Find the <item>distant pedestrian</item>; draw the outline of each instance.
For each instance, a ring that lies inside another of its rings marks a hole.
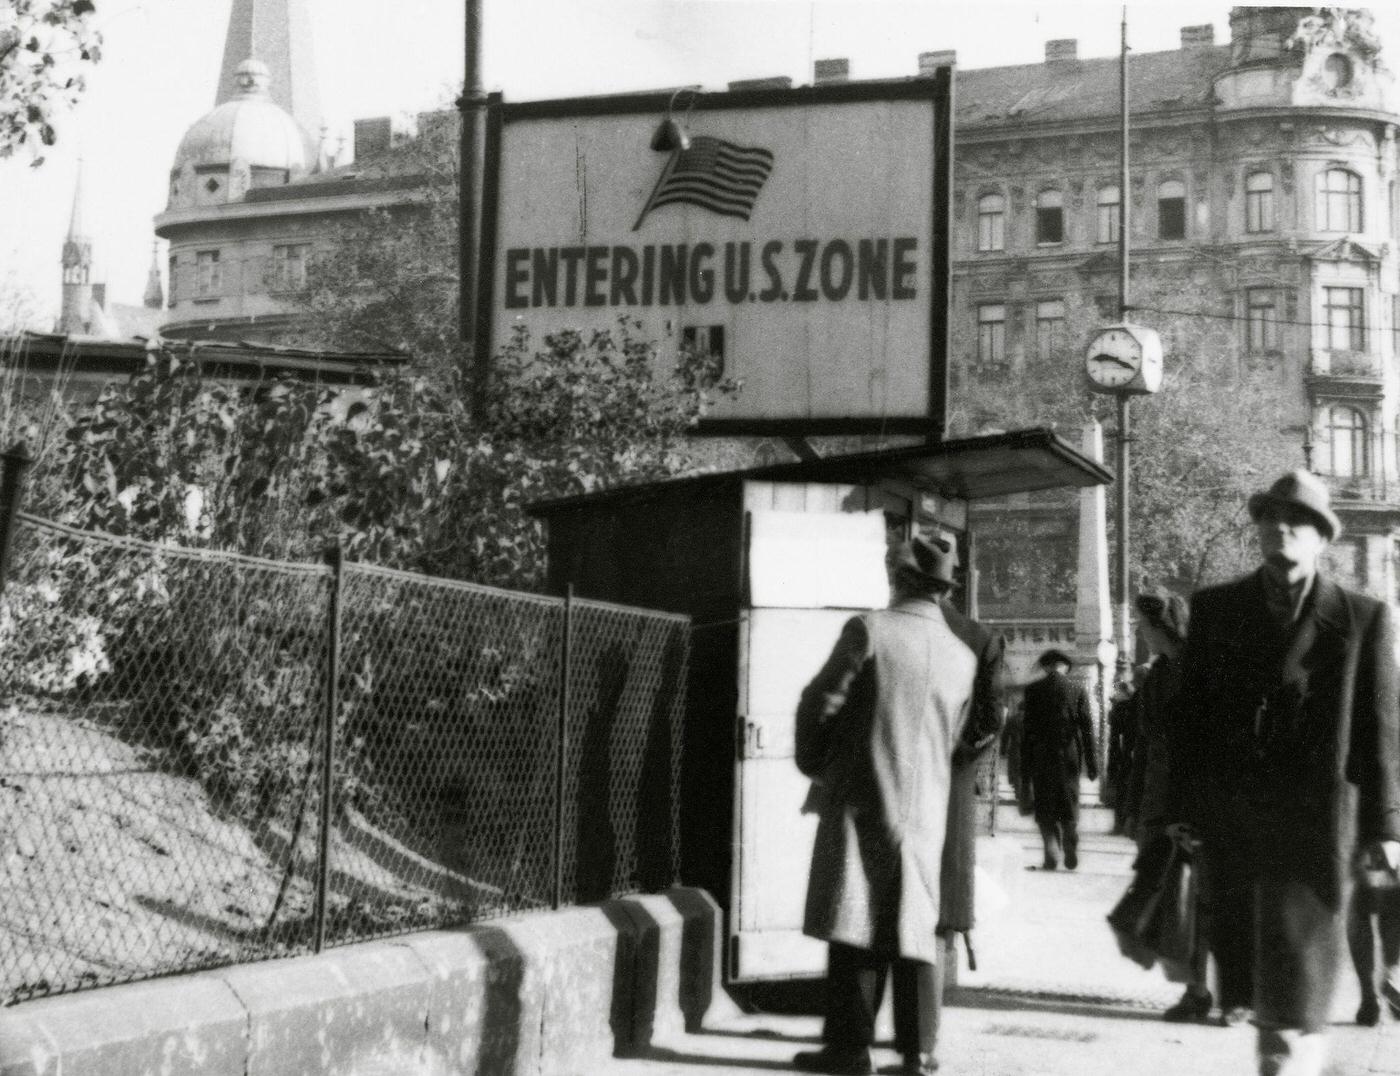
[[[1143,593],[1136,596],[1137,634],[1154,656],[1134,697],[1133,711],[1137,727],[1136,745],[1129,782],[1129,829],[1141,854],[1167,834],[1172,805],[1171,740],[1179,734],[1178,697],[1180,686],[1180,652],[1186,641],[1189,615],[1187,604],[1180,596],[1169,594]],[[1200,944],[1182,997],[1164,1012],[1167,1022],[1206,1021],[1214,1001],[1207,984],[1207,945]],[[1226,999],[1226,1004],[1248,1005],[1248,998]]]
[[[996,740],[1002,718],[998,694],[1002,640],[940,601],[953,586],[957,554],[951,543],[914,538],[892,550],[889,565],[895,599],[889,608],[849,619],[822,670],[803,691],[797,713],[795,759],[802,772],[814,780],[809,803],[820,813],[807,894],[804,933],[829,943],[824,1047],[795,1055],[794,1064],[806,1072],[866,1074],[873,1071],[870,1049],[887,975],[892,972],[896,1047],[904,1057],[898,1072],[921,1076],[935,1071],[940,967],[941,870],[955,758],[972,757]]]
[[[1047,870],[1057,870],[1062,850],[1065,868],[1075,870],[1078,865],[1080,774],[1086,774],[1092,781],[1098,777],[1091,708],[1087,690],[1067,677],[1072,663],[1067,653],[1051,648],[1037,660],[1046,675],[1025,687],[1021,766],[1030,783],[1035,818],[1042,837],[1044,852],[1042,867]]]
[[[1130,810],[1131,777],[1137,722],[1136,710],[1133,701],[1134,690],[1132,684],[1119,680],[1114,686],[1106,724],[1108,733],[1107,763],[1103,788],[1106,804],[1113,812],[1113,834],[1121,834],[1125,832]]]
[[[1348,910],[1347,933],[1348,943],[1361,991],[1361,1000],[1355,1021],[1362,1026],[1375,1026],[1380,1022],[1382,998],[1393,1019],[1400,1020],[1400,888],[1377,889],[1358,883]],[[1379,975],[1376,963],[1377,940],[1382,954]]]
[[[1393,867],[1400,859],[1400,733],[1394,629],[1385,604],[1344,589],[1318,572],[1319,556],[1341,529],[1322,481],[1306,471],[1293,471],[1248,500],[1264,564],[1246,578],[1198,592],[1191,603],[1191,626],[1182,658],[1181,735],[1173,744],[1174,815],[1202,838],[1212,945],[1223,977],[1242,966],[1251,968],[1261,1076],[1315,1076],[1323,1070],[1327,1024],[1343,949],[1343,927],[1358,841]]]

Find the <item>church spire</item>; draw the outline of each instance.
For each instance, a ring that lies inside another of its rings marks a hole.
[[[159,240],[154,240],[152,246],[152,256],[146,288],[143,297],[143,305],[148,308],[159,310],[164,308],[165,300],[159,261]]]
[[[62,248],[62,290],[61,309],[57,330],[62,333],[85,334],[90,332],[93,318],[92,255],[92,241],[88,235],[84,221],[83,162],[80,157],[77,167],[69,229]]]
[[[312,46],[312,37],[306,0],[232,0],[215,106],[232,99],[239,94],[237,69],[245,60],[254,59],[267,65],[270,75],[269,90],[272,100],[296,120],[307,143],[307,159],[313,161],[316,149],[315,138],[323,126]]]

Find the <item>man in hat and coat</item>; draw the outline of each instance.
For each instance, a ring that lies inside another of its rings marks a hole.
[[[1172,748],[1173,814],[1203,839],[1205,897],[1210,911],[1211,951],[1218,956],[1222,994],[1247,987],[1223,981],[1241,967],[1249,974],[1261,1076],[1318,1076],[1324,1065],[1324,1035],[1344,946],[1344,919],[1359,848],[1394,865],[1400,861],[1400,741],[1394,628],[1385,604],[1344,589],[1319,572],[1319,556],[1341,530],[1324,485],[1308,471],[1288,473],[1247,503],[1256,527],[1263,564],[1246,578],[1200,591],[1192,599],[1178,705],[1180,735]]]
[[[1098,775],[1090,702],[1086,688],[1067,677],[1072,663],[1067,653],[1051,648],[1037,660],[1046,674],[1025,688],[1022,766],[1030,781],[1035,818],[1043,839],[1043,870],[1057,870],[1063,848],[1064,864],[1069,871],[1078,868],[1079,779],[1084,772],[1094,781]]]
[[[918,1076],[934,1072],[944,943],[939,937],[941,871],[954,763],[975,757],[997,739],[1002,718],[999,696],[1002,640],[940,601],[953,586],[956,551],[949,541],[915,538],[892,549],[889,561],[893,598],[889,608],[850,618],[823,668],[802,693],[796,720],[795,762],[814,781],[809,806],[818,812],[803,931],[829,944],[824,1047],[795,1056],[794,1065],[809,1072],[866,1074],[874,1071],[870,1051],[887,972],[892,972],[896,1047],[904,1058],[897,1072]]]

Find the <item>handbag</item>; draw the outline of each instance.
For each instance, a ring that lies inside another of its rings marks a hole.
[[[1160,965],[1169,981],[1189,982],[1201,942],[1199,903],[1199,875],[1194,851],[1187,841],[1163,834],[1154,839],[1143,852],[1135,865],[1135,876],[1128,889],[1108,917],[1121,952],[1144,968]]]

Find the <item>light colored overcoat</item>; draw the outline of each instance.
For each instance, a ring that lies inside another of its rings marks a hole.
[[[955,750],[974,751],[996,736],[1002,716],[995,696],[1000,670],[1002,641],[969,619],[930,600],[904,598],[888,608],[848,620],[828,661],[803,693],[797,715],[796,764],[815,781],[813,801],[820,813],[807,894],[804,933],[819,939],[847,944],[887,956],[936,962],[940,896],[940,870],[950,794],[950,770]]]

